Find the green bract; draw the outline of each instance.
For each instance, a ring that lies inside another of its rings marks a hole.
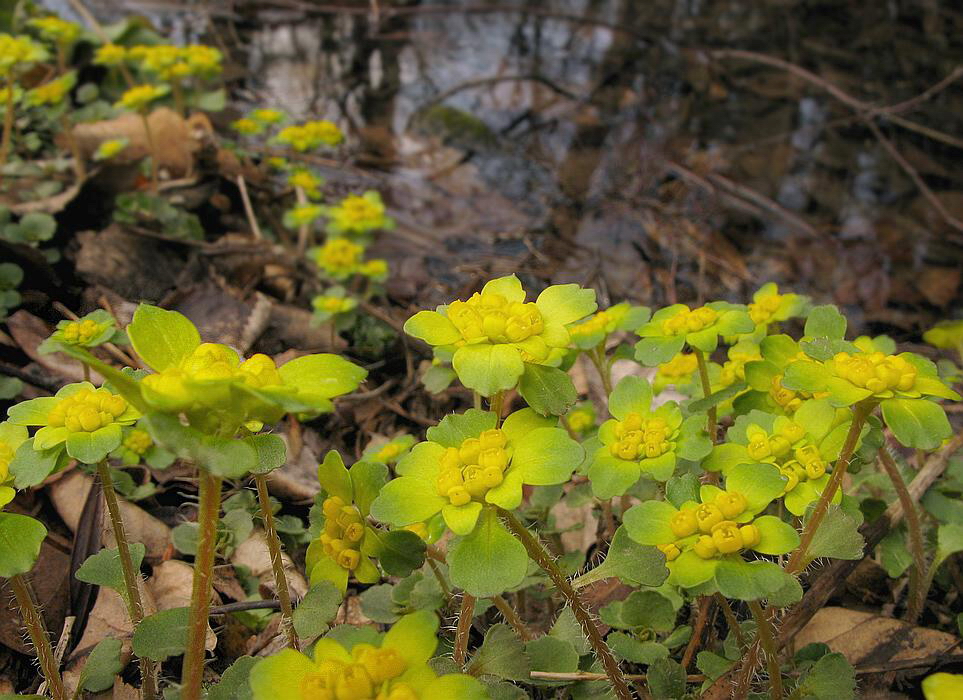
[[[595,291],[583,289],[574,284],[557,285],[546,288],[534,302],[525,302],[526,294],[516,276],[512,275],[490,281],[467,301],[455,301],[434,311],[421,311],[406,321],[405,331],[433,346],[451,346],[455,348],[452,363],[455,371],[465,386],[487,396],[515,387],[525,370],[525,364],[551,364],[569,344],[570,338],[566,326],[596,311]]]
[[[388,440],[372,440],[365,449],[362,455],[363,460],[389,465],[395,463],[411,450],[416,441],[413,435],[402,434]]]
[[[851,412],[834,408],[827,399],[805,401],[792,418],[774,415],[754,410],[745,416],[740,416],[727,433],[727,442],[716,446],[703,464],[705,469],[727,474],[736,466],[764,463],[774,465],[786,479],[784,500],[787,510],[797,516],[804,515],[808,506],[819,498],[829,481],[828,467],[837,459],[852,421]],[[841,499],[841,491],[836,491],[831,502],[838,503]]]
[[[635,306],[623,301],[603,311],[599,311],[583,321],[570,325],[568,329],[572,343],[576,347],[582,350],[586,350],[596,347],[609,335],[617,331],[630,331],[639,327],[649,319],[650,311],[647,307]]]
[[[108,342],[119,343],[127,342],[123,332],[117,329],[115,319],[107,312],[103,310],[97,310],[75,321],[65,320],[58,323],[55,332],[37,348],[42,353],[49,353],[58,351],[64,346],[96,347]]]
[[[594,494],[601,499],[623,494],[644,474],[658,481],[666,481],[674,472],[678,459],[699,460],[711,450],[711,444],[705,432],[705,418],[699,414],[684,418],[676,402],[670,401],[656,408],[652,407],[652,389],[646,380],[638,377],[625,377],[614,389],[609,400],[609,410],[613,417],[599,427],[598,438],[601,444],[593,456],[588,471]]]
[[[546,485],[564,483],[583,459],[583,449],[563,430],[556,427],[557,419],[541,417],[530,409],[523,409],[508,416],[499,429],[495,413],[471,409],[465,413],[448,416],[427,432],[427,441],[418,444],[397,464],[398,477],[387,484],[372,505],[372,516],[381,521],[399,527],[424,521],[440,511],[451,530],[460,536],[472,533],[484,504],[493,504],[509,511],[521,504],[523,484]]]
[[[725,490],[706,484],[700,489],[699,501],[685,501],[679,508],[665,501],[647,501],[633,507],[625,514],[624,525],[630,537],[641,544],[657,546],[665,555],[670,573],[669,582],[690,589],[698,587],[703,594],[717,590],[730,597],[749,599],[763,597],[785,585],[787,577],[777,565],[764,561],[746,562],[739,553],[750,550],[769,555],[786,554],[799,545],[799,537],[795,530],[775,516],[754,517],[783,492],[786,480],[773,465],[737,465],[730,470],[725,480]]]
[[[767,335],[770,325],[784,321],[790,318],[803,315],[809,302],[808,297],[803,296],[792,293],[780,294],[776,283],[767,283],[753,294],[753,300],[747,307],[749,316],[755,327],[751,334],[755,340],[759,340]]]
[[[657,311],[648,322],[635,332],[642,338],[636,345],[635,358],[647,366],[654,366],[669,361],[687,345],[705,353],[712,353],[718,345],[719,336],[730,336],[752,332],[756,328],[744,306],[719,301],[692,310],[685,304],[675,304]]]
[[[121,444],[123,433],[122,426],[130,425],[141,415],[123,396],[116,394],[105,388],[97,389],[87,381],[64,386],[54,397],[44,397],[25,401],[10,408],[8,414],[11,423],[24,426],[40,426],[33,439],[33,448],[38,451],[46,451],[63,446],[69,456],[86,464],[96,464]]]
[[[250,683],[254,700],[315,700],[319,698],[349,698],[356,700],[394,699],[405,700],[483,700],[489,696],[483,685],[471,676],[455,673],[438,676],[427,663],[436,651],[438,620],[432,612],[420,611],[403,617],[374,644],[360,643],[344,645],[333,639],[321,639],[316,643],[312,657],[287,649],[261,661],[251,670]]]

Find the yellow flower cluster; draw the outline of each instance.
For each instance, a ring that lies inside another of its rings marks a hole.
[[[128,109],[134,111],[140,111],[146,107],[152,102],[164,96],[168,92],[165,88],[153,85],[140,85],[131,88],[125,91],[118,102],[114,106],[118,108]]]
[[[457,506],[465,505],[472,500],[483,501],[488,490],[501,484],[510,460],[506,436],[501,429],[491,429],[483,432],[476,438],[467,438],[458,448],[448,447],[441,458],[441,465],[436,484],[438,495],[449,500],[452,505]]]
[[[587,431],[595,426],[596,417],[594,411],[590,406],[575,408],[566,418],[569,429],[577,433],[582,433]]]
[[[385,206],[380,197],[368,192],[365,196],[351,195],[346,197],[336,206],[329,209],[332,219],[340,230],[347,232],[363,233],[372,230],[384,227],[387,223]]]
[[[258,108],[251,111],[249,115],[250,118],[265,125],[276,124],[282,121],[285,116],[284,112],[276,109],[268,108]]]
[[[46,60],[47,54],[43,46],[27,36],[20,35],[16,36],[0,33],[0,75],[6,75],[15,67]]]
[[[396,458],[408,448],[405,444],[397,442],[390,442],[380,449],[375,456],[378,461],[387,462]]]
[[[103,329],[101,325],[90,319],[80,321],[72,321],[65,326],[62,331],[64,341],[75,344],[88,342],[94,337],[100,333]]]
[[[748,305],[748,312],[751,320],[757,325],[764,324],[768,322],[781,305],[784,299],[785,295],[776,293],[762,297],[757,301],[753,302]]]
[[[321,197],[320,187],[322,183],[322,179],[305,169],[296,169],[288,178],[288,184],[293,187],[300,187],[310,199],[317,199]]]
[[[834,355],[829,364],[836,375],[859,387],[878,393],[892,390],[907,391],[911,390],[916,382],[917,370],[902,357],[876,352],[860,352],[854,353],[840,352]]]
[[[600,331],[605,331],[606,327],[610,322],[620,320],[606,309],[598,312],[585,321],[581,323],[574,325],[569,328],[570,335],[573,339],[578,337],[591,335]]]
[[[714,309],[704,306],[693,310],[681,309],[674,315],[662,321],[661,325],[663,333],[667,336],[681,335],[702,330],[710,326],[718,320],[718,314]]]
[[[463,339],[469,343],[484,340],[493,343],[519,343],[544,331],[544,322],[536,304],[532,302],[514,302],[509,304],[506,298],[497,292],[476,293],[466,301],[455,300],[447,308],[447,317],[461,334]]]
[[[93,432],[111,424],[127,410],[127,403],[124,398],[105,389],[83,389],[60,400],[49,413],[46,424],[52,427],[64,427],[70,432]]]
[[[418,700],[418,693],[407,683],[394,683],[387,693],[382,687],[385,683],[401,676],[409,667],[406,661],[394,648],[378,648],[368,644],[356,644],[351,651],[351,664],[329,659],[318,664],[318,671],[308,674],[301,680],[300,695],[303,700],[376,700]]]
[[[803,401],[814,397],[818,398],[826,394],[822,393],[818,396],[815,394],[801,390],[792,390],[787,388],[782,385],[783,374],[780,373],[773,376],[770,384],[769,395],[773,402],[784,409],[788,413],[793,413],[801,406]]]
[[[742,351],[734,347],[729,351],[729,358],[722,366],[718,381],[720,385],[727,387],[737,382],[745,380],[745,367],[748,362],[762,360],[761,355],[757,347],[753,345],[751,351]]]
[[[361,258],[364,252],[364,247],[342,238],[336,238],[328,241],[314,252],[315,262],[331,276],[337,278],[343,278],[355,272],[361,263]]]
[[[218,49],[204,45],[192,45],[181,47],[168,45],[146,46],[134,46],[127,52],[130,60],[138,65],[143,71],[157,76],[162,80],[171,82],[192,76],[211,76],[220,72],[222,55]]]
[[[343,139],[343,134],[336,124],[327,120],[308,121],[302,125],[294,125],[286,127],[279,132],[276,138],[278,142],[289,145],[297,151],[302,152],[316,149],[324,145],[333,146],[339,144]]]
[[[656,458],[672,450],[672,445],[669,441],[669,427],[666,421],[659,417],[644,419],[637,413],[631,412],[624,419],[616,424],[614,430],[617,441],[608,446],[612,455],[624,460],[635,461],[645,458]]]
[[[130,143],[129,139],[125,138],[111,139],[101,142],[94,155],[94,160],[98,161],[110,159],[122,152]]]
[[[98,65],[111,66],[116,66],[122,64],[127,58],[127,48],[110,42],[99,47],[95,52],[93,62]]]
[[[795,488],[800,481],[808,479],[813,480],[818,479],[826,473],[828,464],[821,458],[818,447],[805,440],[805,430],[798,423],[788,422],[778,433],[770,435],[761,427],[754,425],[748,426],[746,432],[749,443],[747,450],[750,457],[758,461],[772,463],[788,480],[784,490],[787,493]]]
[[[140,429],[132,429],[123,442],[123,447],[136,455],[141,456],[149,449],[153,446],[153,441],[149,434],[145,431]]]
[[[247,135],[255,135],[260,133],[264,128],[262,124],[248,117],[243,117],[232,122],[231,127],[240,134]]]
[[[349,310],[355,306],[351,298],[334,296],[318,296],[313,301],[313,306],[320,311],[323,311],[334,314],[341,313]]]
[[[81,27],[75,23],[60,18],[55,16],[47,16],[49,17],[36,18],[29,21],[29,25],[35,28],[43,37],[55,42],[65,44],[73,43],[80,35],[81,31]]]
[[[9,475],[9,465],[15,454],[15,450],[4,440],[0,439],[0,482],[6,481]]]
[[[237,379],[252,387],[258,388],[281,385],[283,382],[272,359],[264,354],[255,354],[241,364],[236,355],[225,346],[211,343],[202,343],[184,361],[180,367],[172,367],[155,374],[148,375],[142,380],[145,388],[167,397],[186,402],[191,400],[192,394],[184,385],[184,380],[232,380]]]
[[[360,547],[365,535],[364,519],[357,507],[345,503],[343,499],[332,495],[323,502],[322,509],[325,516],[324,532],[319,537],[325,554],[331,558],[341,567],[350,571],[355,569],[361,561]]]
[[[319,205],[301,204],[293,207],[286,212],[285,218],[288,225],[292,228],[308,225],[322,215],[322,209]]]
[[[29,106],[35,106],[54,105],[58,104],[64,100],[76,83],[75,73],[71,72],[28,91],[26,101]]]
[[[666,383],[676,383],[691,376],[698,369],[698,362],[695,354],[687,353],[679,353],[668,362],[660,365],[657,372],[659,376],[665,379]]]
[[[692,546],[693,551],[701,558],[709,559],[721,554],[732,554],[756,545],[760,542],[761,535],[757,526],[751,523],[741,525],[733,520],[745,512],[747,505],[746,499],[741,493],[729,491],[720,491],[712,503],[704,503],[696,507],[681,510],[672,517],[670,524],[673,533],[679,540],[702,532]],[[665,553],[668,561],[672,561],[682,553],[678,543],[661,544],[658,548]]]

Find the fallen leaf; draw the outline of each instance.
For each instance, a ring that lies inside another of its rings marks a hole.
[[[153,575],[148,584],[158,611],[190,606],[193,577],[193,568],[185,562],[177,560],[167,560],[154,567]],[[205,637],[205,648],[211,652],[216,647],[217,639],[209,624]]]
[[[273,592],[275,587],[269,550],[263,532],[257,529],[248,539],[236,548],[231,558],[232,564],[246,567],[252,575],[260,579],[261,587]],[[297,571],[287,553],[282,552],[282,560],[291,596],[294,601],[304,596],[308,589],[307,581],[302,574]]]

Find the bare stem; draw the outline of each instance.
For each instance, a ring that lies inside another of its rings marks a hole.
[[[311,224],[301,224],[298,229],[297,254],[299,257],[304,255],[309,245]],[[296,185],[295,190],[297,201],[300,206],[306,205],[308,201],[305,191],[302,187]]]
[[[692,635],[686,648],[681,663],[683,668],[687,669],[691,663],[701,643],[701,637],[709,616],[712,600],[710,596],[700,596],[698,600],[696,617]]]
[[[97,466],[98,475],[101,482],[105,502],[111,522],[126,589],[125,601],[132,626],[136,630],[144,617],[144,610],[139,588],[140,573],[136,571],[131,557],[128,540],[118,501],[112,480],[111,470],[106,460],[101,460]],[[139,658],[139,664],[141,675],[141,696],[148,700],[156,697],[156,678],[154,662],[146,658]]]
[[[611,394],[612,390],[611,369],[606,356],[604,340],[592,350],[588,354],[591,360],[595,366],[600,376],[605,393],[607,398]]]
[[[46,628],[38,607],[30,584],[23,576],[18,574],[9,579],[13,591],[19,607],[24,625],[28,632],[50,693],[55,700],[67,700],[68,696],[54,655]]]
[[[255,474],[254,478],[256,486],[266,541],[270,554],[277,595],[281,607],[282,625],[288,639],[289,646],[295,650],[299,650],[298,639],[293,623],[293,609],[282,559],[281,544],[277,533],[271,508],[267,486],[267,478],[265,474]]]
[[[770,695],[773,700],[783,700],[782,680],[777,649],[775,644],[773,627],[766,613],[762,608],[758,601],[750,601],[748,605],[755,619],[757,628],[757,637],[765,653],[769,675]]]
[[[910,569],[908,599],[905,621],[914,625],[922,610],[925,600],[925,593],[922,589],[922,578],[926,569],[925,553],[919,513],[895,462],[887,448],[883,446],[879,451],[880,463],[893,485],[902,506],[909,536],[908,541],[909,549],[913,559],[913,565]]]
[[[719,606],[723,613],[731,632],[735,635],[740,645],[740,649],[745,647],[746,640],[738,621],[727,599],[718,592],[713,595],[714,600]]]
[[[602,664],[615,693],[620,700],[631,700],[633,695],[624,677],[617,661],[608,647],[590,614],[568,580],[561,571],[548,551],[514,514],[499,507],[498,513],[505,521],[508,527],[522,543],[531,558],[546,572],[568,604],[590,643],[597,657]]]
[[[527,626],[514,609],[502,596],[498,595],[492,598],[493,604],[513,629],[521,640],[526,642],[532,640],[534,636]]]
[[[708,398],[711,394],[711,386],[708,373],[708,365],[704,353],[697,348],[693,348],[693,352],[697,359],[698,367],[703,393],[703,398]],[[712,443],[715,444],[717,439],[717,411],[716,406],[712,406],[708,409],[707,416],[707,432]]]
[[[181,699],[186,700],[199,700],[202,696],[202,683],[205,655],[205,644],[207,631],[216,543],[216,534],[221,498],[221,478],[212,474],[201,468],[199,472],[199,505],[198,518],[199,528],[197,550],[195,558],[187,643],[183,664]]]
[[[61,128],[74,161],[74,171],[76,179],[80,182],[86,178],[86,170],[83,158],[76,139],[73,133],[72,126],[69,118],[65,112],[60,119]]]
[[[141,112],[141,116],[149,149],[151,162],[151,176],[152,192],[156,194],[158,191],[158,162],[157,153],[154,140],[153,135],[146,112]]]
[[[12,137],[14,118],[14,104],[13,100],[14,82],[13,72],[11,69],[6,82],[6,95],[2,137],[2,141],[0,141],[0,170],[4,167],[8,159]]]
[[[841,488],[843,479],[853,454],[862,429],[867,419],[877,404],[872,401],[863,401],[853,407],[853,419],[839,457],[836,462],[829,482],[822,493],[802,534],[799,547],[792,554],[786,568],[787,573],[796,574],[803,570],[808,563],[807,558],[808,549],[836,491]]]
[[[456,631],[455,642],[453,652],[453,659],[458,668],[463,668],[467,658],[467,652],[468,640],[474,611],[475,601],[475,597],[466,592],[463,592]]]

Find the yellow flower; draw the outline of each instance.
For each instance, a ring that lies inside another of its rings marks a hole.
[[[125,61],[127,57],[127,51],[125,47],[115,44],[109,43],[103,45],[96,50],[93,60],[94,64],[109,66],[115,66],[119,65]]]
[[[362,246],[345,239],[332,239],[322,247],[313,249],[310,253],[315,263],[334,279],[344,279],[358,271],[364,249]]]
[[[322,209],[319,205],[299,204],[285,212],[283,219],[285,226],[292,229],[296,229],[310,224],[321,216]]]
[[[0,75],[6,75],[16,67],[24,67],[47,59],[47,53],[43,46],[27,36],[14,36],[0,33]]]
[[[58,43],[67,44],[73,43],[80,35],[81,31],[81,27],[75,23],[67,21],[55,16],[47,16],[49,17],[38,18],[30,20],[29,25],[37,29],[41,36],[47,39]]]
[[[342,200],[338,205],[328,209],[327,214],[332,218],[328,228],[332,233],[343,234],[363,234],[373,230],[393,227],[394,221],[386,216],[385,206],[378,192],[372,191],[367,191],[362,196],[350,195]]]
[[[308,170],[300,168],[290,174],[287,181],[290,186],[295,187],[300,187],[310,199],[317,199],[321,197],[320,187],[323,183],[323,180]]]
[[[152,102],[166,95],[169,90],[165,87],[150,85],[140,85],[129,89],[123,93],[122,97],[114,106],[118,108],[127,109],[133,111],[142,111]]]
[[[58,104],[64,100],[76,83],[76,74],[72,71],[56,79],[39,86],[27,92],[26,99],[27,106],[50,106]]]
[[[388,276],[388,266],[387,261],[380,259],[373,259],[364,263],[359,270],[359,273],[376,281],[382,281]]]
[[[129,139],[125,138],[109,139],[101,143],[98,148],[93,157],[95,161],[109,160],[124,150],[129,144]]]
[[[963,696],[963,675],[940,672],[930,675],[922,681],[922,688],[925,700],[955,700]]]
[[[253,135],[261,133],[263,130],[263,125],[260,123],[250,118],[245,117],[237,120],[231,123],[231,128],[244,135]]]
[[[268,108],[260,108],[250,111],[249,118],[266,125],[271,125],[279,123],[285,118],[285,114],[280,110]]]
[[[146,431],[134,428],[127,436],[122,443],[123,447],[141,457],[154,444],[152,439]]]
[[[277,142],[289,145],[297,151],[302,152],[315,149],[325,145],[331,146],[339,144],[343,139],[343,135],[337,125],[327,120],[309,121],[302,125],[294,125],[286,127],[279,132],[276,138]]]

